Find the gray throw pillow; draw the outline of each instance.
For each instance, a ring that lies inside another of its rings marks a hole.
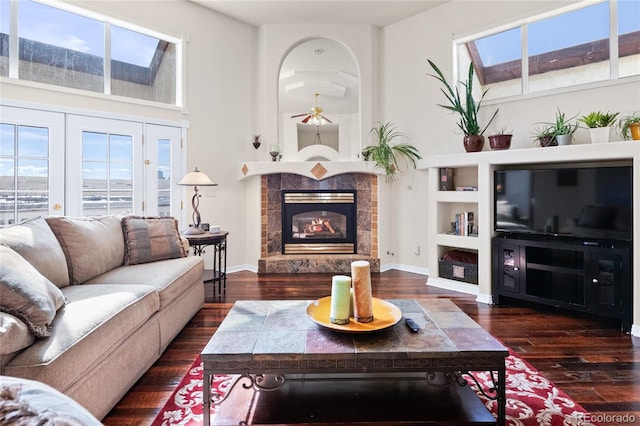
[[[41,274],[25,259],[6,245],[0,244],[0,311],[8,313],[18,318],[26,324],[32,334],[37,337],[48,337],[51,332],[51,325],[58,309],[65,304],[65,298],[62,292],[54,284]]]
[[[129,216],[122,219],[122,226],[124,235],[126,251],[125,252],[125,265],[130,265],[183,257],[187,255],[180,236],[176,219],[169,217],[160,218]]]

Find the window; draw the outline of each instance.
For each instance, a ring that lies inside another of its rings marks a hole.
[[[0,110],[1,121],[0,126],[0,226],[16,223],[42,215],[58,214],[62,211],[63,190],[61,192],[63,167],[54,171],[54,164],[63,164],[62,151],[55,141],[63,134],[63,118],[62,114],[26,111],[26,114],[14,108],[2,106]]]
[[[569,10],[565,9],[553,15],[532,18],[510,28],[504,26],[501,30],[457,40],[459,73],[468,69],[469,63],[473,61],[477,77],[483,89],[491,88],[485,99],[493,99],[631,76],[640,75],[640,2],[628,0],[611,0],[587,5]],[[610,21],[618,23],[618,30],[611,33]],[[612,44],[617,47],[618,55],[612,57]]]
[[[99,17],[66,4],[60,4],[65,10],[30,0],[1,1],[0,38],[0,73],[5,76],[48,84],[175,105],[182,103],[177,95],[179,88],[178,68],[181,46],[179,40],[125,24],[106,17]],[[16,35],[12,33],[10,6],[17,9]],[[15,50],[17,57],[14,61],[11,56]],[[13,42],[18,43],[13,50],[11,46]]]
[[[129,135],[121,135],[83,131],[82,139],[82,215],[100,215],[129,212],[133,211],[133,137]]]

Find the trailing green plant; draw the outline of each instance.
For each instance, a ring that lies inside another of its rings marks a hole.
[[[578,120],[582,122],[589,128],[611,127],[615,124],[617,116],[620,114],[618,113],[609,113],[611,112],[604,113],[600,111],[593,111]]]
[[[473,97],[473,87],[474,67],[472,62],[469,67],[467,81],[459,83],[464,87],[464,99],[462,98],[458,87],[453,88],[447,81],[440,69],[431,60],[427,59],[429,64],[435,73],[430,75],[440,81],[445,87],[440,89],[451,105],[447,105],[437,104],[439,106],[459,114],[460,120],[457,124],[465,135],[482,135],[498,113],[497,109],[485,127],[481,129],[478,120],[478,115],[482,101],[488,90],[485,89],[477,103]]]
[[[557,145],[556,135],[552,125],[543,123],[536,128],[533,134],[533,140],[540,146]],[[548,140],[548,143],[543,143],[544,140]]]
[[[565,113],[558,109],[556,113],[555,122],[550,124],[550,128],[552,129],[554,136],[565,135],[572,135],[576,131],[578,127],[578,123],[571,124],[571,120],[576,119],[577,115],[571,118],[567,119],[565,117]]]
[[[415,169],[416,167],[416,161],[422,159],[422,157],[417,148],[407,143],[393,143],[396,138],[407,138],[405,134],[397,131],[392,123],[386,122],[373,127],[369,132],[374,136],[376,143],[365,147],[362,151],[364,161],[374,161],[376,167],[382,169],[386,175],[386,182],[391,183],[396,180],[401,169],[399,162],[400,159]]]
[[[632,125],[640,125],[640,112],[635,111],[631,114],[621,117],[618,121],[618,126],[620,135],[623,139],[627,140],[632,139],[631,130]]]

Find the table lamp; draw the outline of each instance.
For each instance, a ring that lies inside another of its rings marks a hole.
[[[193,215],[192,214],[193,225],[186,229],[185,235],[195,235],[205,233],[200,227],[201,219],[198,208],[199,204],[199,186],[217,186],[217,184],[213,183],[205,173],[199,171],[197,166],[194,171],[186,174],[178,184],[184,186],[193,186],[195,192],[192,199]]]

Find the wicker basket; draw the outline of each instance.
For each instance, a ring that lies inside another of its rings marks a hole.
[[[478,284],[478,264],[467,263],[446,259],[439,259],[439,277],[475,284]]]

